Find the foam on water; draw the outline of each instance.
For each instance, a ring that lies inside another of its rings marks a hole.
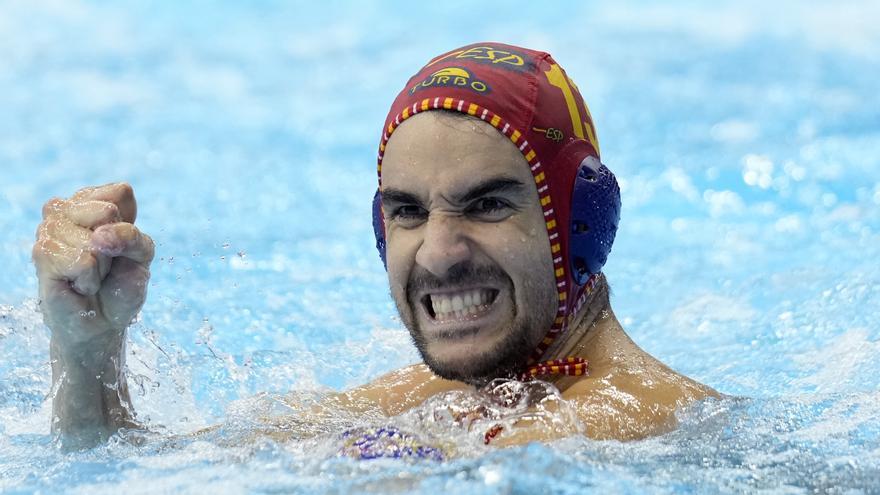
[[[144,2],[9,2],[4,4],[0,27],[0,240],[5,259],[0,276],[0,492],[216,492],[374,493],[567,493],[593,488],[619,492],[872,492],[880,485],[880,181],[880,105],[875,74],[880,73],[880,9],[873,3],[736,2],[653,4],[639,2],[526,4],[508,10],[485,4],[278,3],[157,5]],[[619,177],[623,199],[621,229],[607,267],[616,314],[637,343],[669,365],[733,397],[699,403],[679,413],[679,430],[639,442],[591,441],[578,434],[552,444],[500,449],[483,446],[471,430],[423,423],[451,403],[444,397],[396,420],[397,426],[454,443],[460,456],[443,462],[382,459],[365,463],[336,455],[342,430],[379,424],[378,418],[339,415],[307,434],[282,442],[268,437],[234,443],[267,427],[255,421],[269,399],[297,389],[300,398],[353,386],[419,359],[394,313],[369,223],[379,129],[392,96],[422,62],[451,47],[489,38],[549,50],[577,82],[596,120],[604,160]],[[138,224],[158,242],[148,302],[130,333],[128,364],[135,409],[156,433],[141,447],[119,439],[91,451],[63,454],[50,438],[48,335],[35,306],[36,282],[28,257],[42,202],[85,185],[120,180],[132,182],[140,205]],[[187,436],[215,423],[224,425],[213,436]]]

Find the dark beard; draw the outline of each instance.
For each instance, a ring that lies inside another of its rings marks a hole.
[[[465,363],[442,362],[434,359],[426,350],[426,344],[419,330],[415,332],[410,330],[411,337],[423,360],[432,372],[445,379],[459,381],[479,387],[484,386],[494,379],[499,378],[516,378],[526,367],[528,357],[536,345],[531,343],[528,337],[529,328],[527,322],[521,322],[515,329],[509,330],[504,340],[493,349],[474,358]]]
[[[464,362],[437,361],[427,350],[427,343],[415,318],[404,317],[405,314],[414,315],[416,305],[423,303],[417,300],[415,294],[432,289],[438,289],[453,285],[473,285],[481,283],[492,282],[510,288],[507,292],[515,303],[515,292],[509,276],[496,266],[475,266],[470,262],[464,262],[450,268],[445,279],[440,279],[417,265],[411,274],[407,284],[405,304],[409,305],[410,311],[406,312],[400,306],[401,302],[395,299],[395,303],[405,325],[409,331],[413,342],[429,369],[442,378],[459,381],[478,386],[482,386],[496,378],[514,377],[524,370],[530,355],[537,345],[533,340],[534,327],[539,323],[527,318],[517,319],[517,304],[511,304],[513,310],[511,327],[504,330],[505,338],[494,348]]]

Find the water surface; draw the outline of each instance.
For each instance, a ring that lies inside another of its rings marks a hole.
[[[0,490],[7,492],[154,492],[435,493],[570,493],[590,487],[618,492],[876,492],[880,486],[880,263],[880,103],[876,74],[880,73],[880,9],[873,3],[743,2],[654,4],[638,2],[529,4],[503,7],[451,1],[435,5],[326,2],[301,4],[261,1],[245,5],[194,2],[4,2],[0,27],[0,245],[6,258],[0,279]],[[324,453],[317,440],[231,446],[205,439],[166,449],[160,441],[138,449],[120,441],[85,453],[62,454],[49,437],[48,333],[35,309],[36,280],[28,257],[42,202],[85,185],[124,180],[134,185],[140,205],[138,224],[158,242],[148,303],[130,333],[130,381],[138,414],[167,437],[249,417],[235,406],[258,392],[342,390],[419,359],[395,315],[373,243],[369,207],[375,184],[375,151],[387,106],[411,73],[435,53],[478,40],[504,41],[550,51],[579,85],[596,121],[603,157],[622,184],[622,227],[607,267],[616,313],[637,343],[670,366],[736,398],[702,403],[681,412],[678,431],[637,443],[596,442],[577,435],[554,444],[483,450],[446,462],[356,461]]]

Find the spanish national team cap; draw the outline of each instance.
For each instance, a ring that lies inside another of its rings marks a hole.
[[[570,261],[570,227],[573,189],[580,166],[592,156],[594,164],[600,164],[599,146],[592,117],[576,85],[549,54],[506,44],[490,42],[469,45],[443,54],[431,60],[411,78],[393,102],[385,124],[378,157],[378,166],[380,189],[383,152],[395,129],[408,118],[421,112],[441,109],[464,113],[488,122],[517,146],[531,169],[544,213],[553,259],[558,292],[558,313],[554,324],[531,360],[536,362],[568,324],[568,317],[578,311],[592,289],[607,250],[587,273],[587,277],[578,277]],[[619,217],[619,189],[617,189],[617,212]]]

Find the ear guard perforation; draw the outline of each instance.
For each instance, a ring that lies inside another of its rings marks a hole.
[[[619,221],[621,207],[619,186],[613,174],[596,158],[590,155],[583,159],[579,166],[572,192],[569,249],[573,278],[577,284],[582,285],[592,276],[600,272],[606,261],[615,237]]]

